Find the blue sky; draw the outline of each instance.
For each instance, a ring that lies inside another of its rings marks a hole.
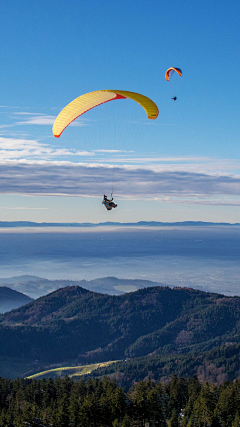
[[[240,222],[240,204],[239,81],[238,74],[240,33],[238,19],[240,12],[239,2],[180,1],[114,1],[44,0],[40,2],[11,0],[2,4],[0,34],[1,39],[0,160],[0,220],[20,220],[66,222],[138,221],[142,220],[169,221],[197,220],[219,222]],[[62,108],[77,96],[97,89],[123,89],[141,93],[151,98],[159,107],[159,117],[153,122],[148,121],[144,111],[132,101],[116,101],[87,113],[58,139],[52,136],[53,121]],[[114,177],[114,196],[119,208],[107,213],[101,203],[102,191],[111,192]],[[173,78],[168,84],[163,77],[169,66],[181,67],[184,77]],[[178,98],[176,102],[170,99],[176,94]]]

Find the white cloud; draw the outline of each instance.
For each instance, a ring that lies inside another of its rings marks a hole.
[[[7,124],[9,125],[0,125],[0,129],[6,129],[14,126],[11,124]]]
[[[27,118],[26,120],[17,122],[16,121],[15,125],[26,125],[24,124],[31,125],[53,125],[54,122],[56,117],[55,116],[51,116],[45,115],[39,114],[41,115],[34,115]]]
[[[39,113],[23,112],[14,112],[15,117],[17,114],[17,116],[20,115],[20,116],[23,115],[28,115],[39,116],[43,115],[42,116],[46,115],[43,113]]]
[[[56,116],[49,115],[41,113],[20,112],[16,112],[15,114],[14,112],[14,117],[22,116],[26,116],[25,120],[20,121],[16,121],[12,126],[25,125],[53,125],[56,118]],[[78,127],[87,126],[86,120],[78,120],[70,124],[70,126]]]
[[[95,154],[93,152],[72,150],[64,148],[60,148],[41,143],[37,140],[22,138],[13,138],[0,137],[0,159],[2,162],[6,162],[10,159],[34,159],[38,158],[47,160],[47,159],[56,157],[73,156],[91,156]]]
[[[120,150],[116,150],[112,149],[114,150],[101,149],[97,149],[96,151],[95,149],[95,152],[106,153],[134,153],[134,151]]]

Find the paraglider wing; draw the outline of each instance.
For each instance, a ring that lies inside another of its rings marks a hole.
[[[173,73],[176,72],[181,76],[182,76],[182,72],[181,69],[175,67],[171,67],[166,71],[165,76],[166,80],[169,81]]]
[[[86,112],[95,107],[111,100],[124,99],[128,98],[134,100],[142,106],[146,112],[149,119],[156,119],[159,113],[157,105],[150,99],[143,95],[136,93],[127,91],[117,90],[99,90],[97,91],[91,92],[80,96],[67,105],[59,114],[56,119],[53,126],[53,133],[55,137],[59,137],[65,128],[77,118]]]

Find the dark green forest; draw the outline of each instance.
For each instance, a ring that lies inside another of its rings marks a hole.
[[[54,365],[71,366],[81,364],[104,362],[110,360],[124,360],[154,355],[162,359],[170,355],[182,361],[180,355],[199,355],[220,347],[235,347],[240,341],[240,297],[231,297],[185,288],[153,287],[118,296],[113,296],[92,292],[76,286],[60,289],[19,308],[0,316],[0,357],[1,365],[0,376],[5,377],[27,376],[34,372],[45,370]],[[197,371],[189,371],[183,375],[193,374]]]
[[[60,289],[20,308],[4,314],[0,318],[0,427],[163,427],[240,427],[240,380],[236,379],[240,376],[240,298],[208,293],[186,288],[153,287],[118,296],[103,295],[76,286]],[[33,380],[22,378],[31,373],[53,364],[68,362],[73,364],[115,360],[121,360],[108,367],[104,367],[77,381],[70,378]],[[9,372],[9,379],[5,378],[4,372]]]
[[[181,427],[240,427],[240,381],[229,382],[227,381],[218,387],[208,382],[201,384],[195,376],[186,380],[174,375],[168,383],[154,382],[149,379],[133,384],[129,390],[125,390],[117,385],[115,381],[105,376],[102,380],[89,378],[88,380],[73,381],[68,377],[55,380],[25,380],[21,379],[11,380],[0,378],[0,427],[132,427]]]
[[[91,378],[101,378],[106,375],[116,379],[118,385],[129,388],[133,382],[138,382],[149,376],[154,381],[167,381],[172,375],[176,375],[185,378],[196,375],[201,383],[208,381],[216,385],[220,385],[227,380],[232,381],[237,378],[240,378],[240,344],[229,344],[214,348],[209,351],[204,352],[196,351],[186,353],[188,354],[151,355],[139,358],[130,359],[99,368],[91,373]]]

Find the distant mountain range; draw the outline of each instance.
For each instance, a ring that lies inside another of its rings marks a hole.
[[[29,303],[30,302],[34,300],[28,296],[4,286],[3,286],[1,287],[0,288],[0,313],[8,312],[9,311],[13,309],[19,308],[19,307]]]
[[[176,226],[220,226],[239,226],[240,223],[236,223],[232,224],[228,223],[218,223],[208,222],[194,221],[174,222],[170,223],[168,222],[142,221],[135,223],[106,222],[102,223],[96,223],[98,224],[92,223],[39,223],[27,221],[16,221],[12,222],[4,221],[0,221],[0,228],[25,227],[41,227],[39,228],[46,227],[88,227],[109,226],[113,226],[124,227],[128,226],[135,227],[160,227],[169,226],[167,227]]]
[[[158,282],[154,282],[146,280],[135,279],[120,279],[113,277],[108,277],[91,280],[90,281],[84,280],[77,281],[65,280],[50,280],[35,276],[25,275],[8,278],[0,278],[0,286],[6,286],[19,292],[26,294],[34,299],[47,294],[61,288],[69,286],[80,286],[88,290],[100,293],[112,295],[121,295],[128,292],[132,292],[140,289],[154,286],[167,285]]]
[[[119,296],[111,296],[89,291],[78,286],[73,286],[60,289],[15,310],[4,314],[0,319],[0,351],[1,369],[0,376],[22,376],[47,369],[51,365],[68,365],[100,362],[110,360],[123,360],[152,355],[156,355],[155,366],[157,370],[157,359],[172,355],[170,366],[167,371],[169,376],[176,367],[176,361],[185,355],[184,369],[186,376],[192,369],[187,359],[196,364],[197,358],[192,356],[197,352],[200,356],[197,363],[202,363],[204,352],[224,347],[232,349],[240,342],[240,297],[230,297],[186,288],[150,287]]]

